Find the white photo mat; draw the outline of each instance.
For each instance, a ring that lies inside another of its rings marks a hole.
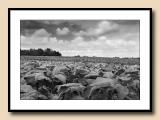
[[[141,10],[14,10],[10,12],[10,66],[10,105],[10,109],[13,110],[149,110],[150,108],[150,53],[150,16],[149,11]],[[20,20],[45,20],[50,20],[105,20],[140,20],[140,100],[20,100]]]

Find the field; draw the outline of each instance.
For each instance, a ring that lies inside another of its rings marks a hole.
[[[21,62],[20,71],[21,69],[20,78],[20,84],[21,82],[20,91],[20,99],[23,100],[140,100],[140,71],[139,58],[114,58],[92,57],[66,57],[32,56],[21,56]]]
[[[140,63],[140,59],[138,58],[120,58],[116,57],[112,58],[100,57],[66,57],[50,56],[21,56],[21,60],[23,61],[23,60],[27,61],[25,60],[31,60],[46,61],[55,61],[70,62],[86,62],[101,63],[106,63],[111,64],[109,63],[118,64],[133,65],[139,65]]]

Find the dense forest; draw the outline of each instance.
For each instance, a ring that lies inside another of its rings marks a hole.
[[[39,48],[38,49],[34,49],[24,50],[21,49],[20,51],[20,55],[23,56],[62,56],[62,54],[60,52],[53,50],[49,48],[42,50],[44,49]]]

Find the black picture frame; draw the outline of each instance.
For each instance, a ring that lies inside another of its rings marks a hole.
[[[152,97],[153,97],[152,92],[152,8],[8,8],[8,112],[152,112],[153,110],[153,105],[152,107],[153,102]],[[92,11],[96,10],[100,11],[99,10],[103,11],[110,10],[118,10],[123,11],[128,10],[133,11],[140,10],[145,11],[149,11],[150,15],[149,21],[150,21],[150,40],[150,47],[149,45],[150,51],[149,55],[150,57],[150,76],[150,101],[150,109],[146,110],[113,110],[42,110],[44,109],[38,110],[15,110],[11,109],[11,88],[11,81],[12,79],[10,75],[12,71],[11,70],[11,60],[12,62],[11,55],[11,35],[10,37],[11,31],[11,12],[14,11],[21,11],[21,10],[25,11],[34,10],[40,10],[38,11],[45,10],[72,10],[82,10],[80,11],[87,10],[92,10]]]

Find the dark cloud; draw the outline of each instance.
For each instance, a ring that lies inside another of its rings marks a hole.
[[[82,30],[81,26],[76,24],[74,24],[68,21],[60,20],[58,21],[62,21],[58,24],[57,24],[52,20],[43,20],[45,21],[41,20],[21,20],[20,22],[20,26],[22,31],[26,29],[33,30],[44,28],[45,29],[49,32],[51,33],[55,33],[56,29],[58,28],[62,28],[66,27],[73,31],[78,31]]]
[[[43,32],[46,31],[49,35],[51,37],[56,37],[58,41],[59,40],[64,40],[70,41],[74,39],[74,38],[78,36],[83,37],[85,41],[95,40],[100,36],[105,36],[109,39],[124,39],[128,40],[139,39],[139,29],[140,21],[138,20],[21,20],[20,24],[21,30],[21,35],[27,36],[31,36],[38,31],[43,29],[42,33]],[[65,29],[67,34],[63,34]],[[58,29],[59,33],[57,31]],[[61,32],[62,34],[59,34]]]
[[[21,30],[21,34],[24,35],[26,35],[26,32],[27,32],[27,35],[32,35],[32,33],[36,31],[36,30],[43,29],[44,29],[48,32],[54,34],[55,32],[56,27],[57,29],[57,25],[51,24],[53,25],[45,24],[46,23],[39,21],[41,20],[22,20],[20,21],[21,25],[20,23]],[[28,32],[26,31],[30,31],[32,32]]]
[[[21,20],[20,23],[21,30],[26,29],[39,29],[44,27],[44,25],[39,23],[38,21],[34,20]]]
[[[51,33],[51,36],[56,37],[60,39],[66,40],[70,40],[74,38],[74,35],[71,33],[73,32],[77,32],[84,29],[80,27],[80,25],[72,23],[73,22],[62,20],[21,20],[20,23],[21,31],[21,35],[28,36],[30,36],[36,32],[37,30],[42,29],[46,30],[50,35]],[[63,29],[66,28],[70,30],[71,32],[67,35],[59,34],[58,35],[56,29]]]
[[[117,40],[117,39],[134,40],[134,39],[137,40],[139,39],[139,29],[140,21],[138,20],[100,20],[93,20],[89,21],[84,20],[82,23],[82,20],[79,24],[90,26],[91,27],[87,27],[89,28],[83,31],[79,31],[81,32],[81,36],[85,38],[86,42],[88,40],[95,40],[100,36],[105,36],[109,39]],[[78,21],[76,21],[77,23],[79,22]]]
[[[140,24],[140,20],[113,20],[111,21],[120,25],[139,25]]]

